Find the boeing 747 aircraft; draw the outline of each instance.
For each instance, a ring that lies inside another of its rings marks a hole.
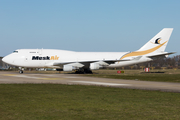
[[[165,28],[162,30],[143,46],[138,50],[133,52],[78,52],[62,50],[46,49],[20,49],[16,50],[12,53],[6,56],[2,59],[3,61],[4,62],[13,66],[17,66],[20,68],[26,67],[27,68],[56,68],[56,70],[61,71],[59,70],[66,71],[75,71],[83,73],[92,73],[92,70],[97,70],[101,68],[115,68],[132,65],[145,62],[151,61],[159,57],[166,57],[170,54],[173,54],[173,52],[167,53],[169,52],[165,52],[165,49],[168,43],[170,37],[173,30],[173,28]],[[23,73],[22,69],[20,69],[19,73]]]

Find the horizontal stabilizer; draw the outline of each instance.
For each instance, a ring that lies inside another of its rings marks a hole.
[[[176,53],[177,52],[172,52],[168,53],[163,53],[154,55],[148,56],[147,57],[154,59],[155,58],[162,57],[166,57],[168,55]]]

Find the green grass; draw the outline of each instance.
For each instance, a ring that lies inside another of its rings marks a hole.
[[[61,120],[101,120],[99,119],[108,120],[115,120],[124,119],[128,120],[131,119],[135,120],[136,119],[140,120],[149,119],[161,119],[166,120],[173,119],[175,120],[180,119],[180,93],[173,93],[154,91],[139,90],[125,89],[106,87],[90,86],[70,85],[48,84],[0,84],[0,119],[3,120]]]
[[[165,72],[163,73],[145,73],[144,71],[140,70],[123,70],[126,72],[123,74],[117,74],[117,70],[100,70],[94,71],[93,70],[94,74],[86,74],[86,76],[97,77],[106,78],[121,79],[134,80],[151,81],[169,82],[180,82],[180,70],[175,70],[172,69],[168,70],[154,70],[150,72]]]

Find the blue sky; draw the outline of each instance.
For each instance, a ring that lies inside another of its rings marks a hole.
[[[120,52],[133,51],[138,49],[142,46],[161,30],[164,28],[174,28],[173,32],[167,47],[165,51],[172,52],[178,52],[174,55],[180,55],[180,12],[180,0],[151,0],[147,1],[143,0],[62,0],[23,0],[0,0],[0,56],[4,56],[17,49],[57,49],[77,51]]]

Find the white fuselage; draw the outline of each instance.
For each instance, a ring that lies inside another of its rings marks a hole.
[[[64,67],[60,65],[58,66],[54,66],[53,64],[57,62],[60,63],[64,64],[65,63],[75,63],[82,62],[95,61],[95,62],[99,61],[112,60],[120,60],[121,57],[128,53],[129,52],[77,52],[61,50],[47,49],[20,49],[18,50],[17,50],[11,54],[3,58],[4,59],[2,60],[11,65],[20,67],[37,68],[48,68],[46,67],[53,68],[60,68]],[[141,60],[127,61],[116,62],[115,64],[111,64],[105,67],[119,67],[131,65],[149,61],[152,59],[145,59],[141,58]]]

